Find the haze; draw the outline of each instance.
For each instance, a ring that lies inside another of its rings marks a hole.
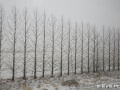
[[[8,10],[11,8],[9,7],[16,5],[21,11],[24,7],[28,7],[30,11],[36,8],[37,8],[42,11],[44,10],[48,13],[46,14],[53,14],[57,17],[59,18],[63,15],[66,19],[70,18],[73,21],[83,22],[88,23],[99,26],[106,25],[104,26],[119,27],[120,25],[120,0],[1,0],[0,2],[3,4],[5,9]]]

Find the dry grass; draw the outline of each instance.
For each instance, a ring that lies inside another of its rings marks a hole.
[[[56,90],[58,90],[57,86],[55,89]]]
[[[61,81],[62,86],[79,86],[79,85],[78,81],[73,79],[73,80],[62,81],[62,83]]]
[[[32,90],[32,88],[24,85],[22,87],[23,90]]]
[[[44,88],[43,88],[43,90],[49,90]]]
[[[93,78],[93,80],[91,81],[96,82],[100,80],[100,77],[96,77],[98,78]]]
[[[52,86],[56,89],[54,90],[58,90],[58,88],[56,84],[52,84]]]
[[[6,90],[10,90],[10,86],[9,88],[4,89]]]
[[[40,88],[40,84],[38,84],[37,88]]]

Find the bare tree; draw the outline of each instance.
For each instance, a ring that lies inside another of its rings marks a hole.
[[[82,35],[81,45],[82,43],[81,52],[81,75],[83,72],[83,42],[84,44],[83,39],[83,22],[82,24],[82,33],[81,31]]]
[[[15,59],[16,47],[16,37],[17,25],[17,17],[16,6],[14,9],[14,41],[13,46],[14,44],[13,49],[13,73],[12,80],[14,80],[15,76],[14,77],[15,73]]]
[[[75,25],[75,75],[76,73],[77,65],[76,60],[77,62],[77,33],[78,29],[77,31],[78,27],[77,22]]]
[[[97,51],[96,55],[97,53],[96,58],[96,72],[98,72],[99,64],[99,36],[97,31],[97,37],[96,35],[97,41],[97,50],[96,53]]]
[[[120,41],[119,29],[118,30],[118,71],[119,69],[119,46],[120,48],[119,39]]]
[[[54,59],[55,49],[54,51],[55,47],[55,33],[56,23],[56,19],[52,14],[51,19],[51,25],[50,23],[52,30],[52,65],[51,76],[53,76],[54,72]]]
[[[108,50],[109,56],[109,72],[110,70],[110,64],[111,58],[110,57],[111,53],[110,55],[111,49],[111,39],[110,41],[111,37],[110,28],[109,29],[109,37],[108,35],[109,39],[109,52]]]
[[[63,55],[63,35],[64,23],[64,18],[62,16],[61,21],[61,59],[60,70],[61,68],[60,76],[62,76],[62,67]]]
[[[3,34],[4,22],[5,17],[4,16],[4,9],[1,3],[0,8],[0,76],[1,74],[2,69],[1,71],[2,63],[2,44]],[[1,79],[1,75],[0,77]]]
[[[10,40],[12,44],[12,80],[16,79],[15,78],[15,70],[16,56],[16,52],[17,54],[16,49],[17,37],[18,23],[18,11],[16,7],[12,8],[11,14],[12,12],[11,18],[10,22],[11,21],[9,24],[9,28],[13,31],[11,32],[10,33],[12,38],[8,40]]]
[[[70,59],[69,61],[70,57],[70,38],[71,26],[71,22],[69,20],[68,25],[68,76],[69,74],[69,64],[70,62],[69,63]]]
[[[36,79],[37,75],[36,77],[37,69],[36,71],[37,63],[37,49],[38,43],[38,39],[39,33],[38,35],[39,25],[39,16],[37,8],[34,12],[34,25],[33,23],[34,27],[33,25],[34,31],[34,39],[35,37],[34,41],[35,39],[34,46],[34,53],[35,51],[34,56],[34,79]]]
[[[45,44],[46,46],[46,13],[44,11],[43,20],[43,66],[42,77],[44,77],[45,67],[45,50],[46,52],[45,48],[46,50]]]
[[[93,44],[94,42],[93,47],[93,74],[95,71],[95,54],[96,44],[95,46],[96,42],[96,30],[94,26],[93,31]]]
[[[114,32],[113,35],[114,33],[113,38],[113,45],[114,43],[113,50],[113,71],[115,71],[115,30],[114,28]]]
[[[88,38],[87,36],[88,40],[88,72],[89,74],[89,69],[90,57],[90,27],[91,26],[87,25],[88,33]]]
[[[104,51],[105,47],[104,36],[104,25],[103,27],[103,72],[104,70],[104,65],[105,67],[104,63],[105,65],[104,60],[104,53],[105,55]]]
[[[28,11],[26,7],[23,12],[23,20],[24,34],[24,61],[23,65],[24,63],[23,75],[23,79],[26,79],[26,64],[27,54],[26,56],[27,52],[27,41],[29,26],[30,28],[28,21]]]

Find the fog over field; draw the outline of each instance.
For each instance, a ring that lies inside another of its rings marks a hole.
[[[4,90],[11,80],[15,82],[15,85],[22,84],[26,86],[32,83],[30,87],[34,90],[33,84],[43,84],[41,81],[43,80],[44,84],[47,84],[52,79],[58,79],[52,83],[57,82],[63,86],[80,86],[80,83],[83,83],[80,78],[82,78],[84,74],[88,77],[88,81],[94,85],[94,80],[91,80],[90,74],[97,81],[102,83],[102,78],[107,80],[108,82],[117,78],[115,85],[119,81],[120,59],[120,0],[0,0],[0,11],[0,75],[1,85],[5,83],[6,86],[0,87]],[[112,76],[116,73],[115,77]],[[87,85],[85,84],[89,82],[84,81],[87,82],[83,84]],[[12,83],[9,85],[13,85],[14,83]],[[16,88],[10,86],[12,88]]]
[[[118,0],[1,0],[0,2],[2,2],[6,10],[10,10],[12,5],[13,6],[16,5],[17,7],[17,8],[21,9],[25,7],[28,7],[30,11],[36,8],[39,8],[40,12],[41,11],[45,10],[49,15],[53,14],[57,17],[60,18],[62,14],[66,19],[70,18],[71,20],[80,22],[82,21],[87,23],[88,22],[92,24],[94,24],[102,26],[102,25],[109,26],[113,26],[118,27],[120,24],[120,19],[119,21],[120,15],[119,9],[120,7],[120,1]]]

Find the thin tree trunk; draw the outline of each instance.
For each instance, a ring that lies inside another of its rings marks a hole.
[[[68,76],[69,74],[69,65],[70,53],[70,33],[71,29],[70,31],[71,27],[70,22],[69,20],[68,28],[69,32],[68,30]]]
[[[118,71],[119,69],[119,46],[120,48],[119,41],[120,37],[119,36],[119,28],[118,31]]]
[[[1,80],[1,75],[2,69],[1,71],[2,63],[2,38],[3,26],[4,18],[4,14],[2,5],[0,5],[0,78]]]
[[[77,57],[77,24],[76,22],[75,29],[76,27],[75,34],[75,75],[76,73],[76,68],[77,70],[76,66],[77,67],[76,63]]]
[[[89,57],[89,51],[90,39],[90,28],[88,26],[88,74],[89,72],[89,64],[90,60]]]
[[[98,35],[98,31],[97,33],[97,53],[96,66],[96,72],[98,72],[98,70],[99,64],[98,66],[99,58],[99,46]]]
[[[12,74],[12,80],[16,79],[15,78],[15,65],[16,53],[16,36],[17,24],[17,17],[16,6],[14,9],[14,33],[13,37],[14,35],[13,42],[13,67],[12,71],[13,69]]]
[[[110,31],[110,27],[109,30],[109,72],[110,70],[110,58],[111,60],[110,56],[111,46],[110,43],[111,45],[110,38],[111,36]]]
[[[35,50],[34,48],[35,52],[34,55],[35,53],[34,62],[34,79],[38,78],[37,77],[36,72],[37,74],[36,66],[37,68],[37,48],[38,36],[38,13],[36,9],[35,14]]]
[[[54,72],[54,52],[55,44],[54,46],[55,37],[54,39],[55,35],[54,37],[55,33],[55,23],[56,25],[55,17],[52,16],[52,75],[50,76],[53,76]]]
[[[52,30],[53,30],[52,33],[52,77],[54,73],[54,24]]]
[[[26,52],[27,40],[27,22],[28,24],[27,19],[27,9],[25,7],[24,16],[24,68],[23,75],[23,79],[26,79]]]
[[[61,25],[62,23],[61,28],[61,71],[60,76],[62,76],[62,66],[63,56],[62,58],[63,52],[63,18],[62,16]]]
[[[81,55],[81,75],[83,72],[83,22],[82,24],[82,42]]]
[[[103,72],[104,70],[104,26],[103,28]]]
[[[43,25],[43,33],[44,31],[43,38],[44,38],[43,43],[43,68],[42,75],[43,73],[42,77],[44,77],[45,67],[45,47],[46,41],[45,43],[46,39],[46,16],[44,11],[44,15],[43,20],[44,18]]]
[[[94,34],[94,39],[93,43],[94,43],[93,56],[93,74],[95,71],[95,26],[94,28],[94,32],[93,30]]]
[[[113,71],[115,71],[115,29],[114,31],[114,41],[113,39],[114,44],[113,55]]]

